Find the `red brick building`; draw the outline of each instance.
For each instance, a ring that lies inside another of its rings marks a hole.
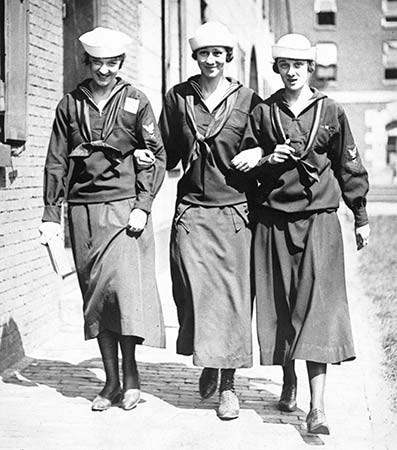
[[[315,83],[318,87],[342,104],[346,110],[359,148],[369,170],[372,186],[397,184],[397,0],[281,0],[271,2],[271,26],[276,38],[288,32],[303,33],[317,46],[317,67]]]

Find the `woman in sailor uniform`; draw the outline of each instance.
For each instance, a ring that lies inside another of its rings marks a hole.
[[[123,409],[132,409],[140,400],[140,380],[135,358],[135,344],[142,344],[160,347],[165,347],[164,325],[154,272],[154,240],[150,215],[152,202],[162,183],[165,171],[165,151],[150,103],[145,95],[118,76],[130,38],[121,32],[100,27],[81,35],[80,40],[86,52],[85,62],[92,76],[63,97],[57,108],[45,165],[44,188],[45,207],[41,226],[42,244],[46,243],[60,233],[61,205],[65,199],[68,204],[68,214],[73,254],[83,299],[84,327],[85,339],[98,339],[106,376],[105,386],[93,402],[92,410],[106,410],[121,398]],[[153,156],[153,164],[148,169],[137,169],[133,154],[148,148]],[[123,386],[121,390],[119,377],[118,354],[119,344],[122,355]]]
[[[341,197],[354,214],[357,249],[368,244],[369,228],[365,205],[368,188],[368,177],[353,139],[347,118],[342,107],[322,93],[310,87],[308,81],[314,69],[315,49],[303,35],[290,34],[282,37],[273,48],[274,69],[281,77],[285,86],[253,110],[244,136],[242,148],[249,149],[259,147],[264,151],[262,157],[255,166],[241,163],[242,169],[257,180],[254,206],[256,221],[254,244],[254,265],[257,306],[257,323],[261,364],[282,364],[284,371],[284,381],[279,407],[282,411],[295,411],[297,380],[294,367],[295,359],[306,360],[311,393],[310,410],[307,418],[308,430],[314,433],[330,433],[324,412],[324,393],[327,364],[335,364],[355,358],[345,283],[343,244],[337,211]],[[240,153],[241,161],[250,149]]]

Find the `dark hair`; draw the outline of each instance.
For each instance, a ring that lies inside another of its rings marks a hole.
[[[225,48],[226,52],[226,62],[230,62],[232,61],[234,56],[233,53],[233,48],[229,47],[218,46]],[[197,54],[200,49],[196,49],[192,54],[192,58],[195,60],[197,60]]]
[[[87,66],[90,64],[91,60],[91,58],[96,58],[94,57],[93,57],[86,52],[85,52],[83,56],[83,63]],[[123,54],[110,58],[113,59],[118,59],[120,60],[120,64],[119,69],[123,68],[122,67],[126,56],[124,52]]]
[[[314,72],[315,68],[315,62],[312,60],[306,60],[308,64],[308,72],[310,73]],[[278,60],[282,58],[276,58],[275,62],[273,64],[273,71],[278,74],[279,74],[279,70],[277,64]]]

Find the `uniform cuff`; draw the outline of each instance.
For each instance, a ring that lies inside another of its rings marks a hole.
[[[153,201],[153,197],[149,194],[144,195],[140,194],[135,200],[134,207],[134,209],[140,209],[144,211],[148,214],[150,214]]]
[[[353,211],[355,220],[355,227],[359,227],[369,224],[367,212],[365,206],[361,206]]]
[[[267,156],[263,156],[259,161],[257,165],[257,167],[258,167],[262,166],[268,162],[269,156],[270,155],[265,155]]]
[[[54,222],[59,223],[61,222],[61,218],[62,208],[57,206],[45,206],[44,208],[44,212],[42,217],[42,221],[45,222]]]

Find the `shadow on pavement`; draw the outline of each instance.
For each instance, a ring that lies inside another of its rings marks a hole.
[[[91,402],[102,388],[103,381],[98,378],[92,370],[103,368],[101,358],[94,358],[81,362],[76,365],[67,362],[41,359],[32,359],[30,363],[17,374],[15,372],[3,377],[3,382],[21,385],[27,387],[41,384],[52,388],[66,397],[82,397]],[[201,399],[198,390],[198,379],[201,372],[200,368],[191,367],[178,363],[157,363],[139,362],[139,367],[142,391],[152,395],[178,408],[191,409],[217,409],[217,394],[206,400]],[[240,402],[240,408],[254,410],[262,419],[264,423],[285,424],[293,426],[299,433],[304,443],[312,445],[324,445],[323,441],[317,436],[308,434],[304,426],[306,413],[299,409],[293,413],[286,413],[279,411],[277,407],[278,397],[265,389],[266,385],[274,381],[263,378],[253,378],[241,376],[237,373],[236,380],[236,389]]]
[[[5,369],[25,356],[25,352],[24,349],[21,335],[17,324],[11,316],[6,323],[0,323],[2,330],[0,337],[0,371]]]
[[[91,402],[102,388],[103,383],[87,366],[81,363],[77,365],[63,361],[40,359],[32,359],[28,365],[19,371],[6,371],[2,380],[5,383],[9,383],[29,387],[44,385],[54,389],[61,394],[67,397],[81,397],[86,399]],[[100,358],[96,367],[101,368],[101,363]]]
[[[211,399],[202,400],[198,391],[198,381],[202,368],[195,368],[176,363],[146,363],[140,363],[140,369],[142,390],[167,402],[176,407],[187,409],[217,409],[218,399],[216,393]],[[313,445],[324,445],[323,441],[317,436],[308,434],[304,426],[306,413],[299,409],[293,413],[285,413],[278,410],[277,405],[279,398],[265,388],[265,384],[273,384],[273,381],[265,378],[255,378],[240,376],[237,371],[235,386],[240,403],[240,408],[254,410],[262,419],[264,423],[285,424],[293,426],[299,433],[305,443]]]

